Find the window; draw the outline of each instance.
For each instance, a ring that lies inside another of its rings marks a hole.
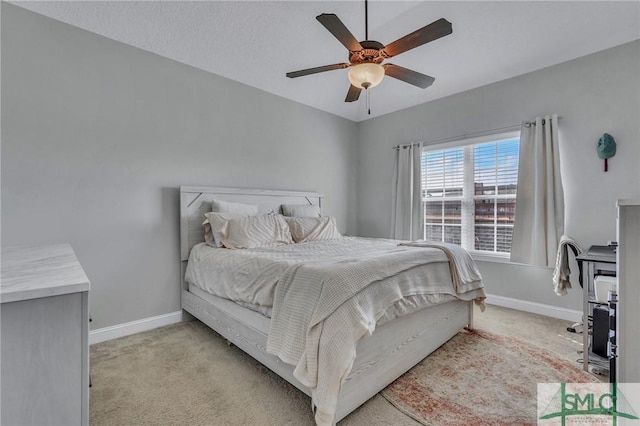
[[[513,133],[495,135],[455,142],[446,148],[434,149],[428,145],[422,149],[422,191],[425,210],[424,225],[424,238],[458,244],[468,250],[486,253],[508,254],[510,251],[516,202],[519,150],[519,134]]]

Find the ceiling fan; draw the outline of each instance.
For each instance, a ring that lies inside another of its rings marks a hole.
[[[357,101],[363,88],[367,90],[378,85],[386,75],[424,89],[432,85],[435,79],[430,76],[390,63],[382,64],[384,60],[452,33],[452,24],[443,18],[417,30],[387,45],[383,45],[379,41],[368,40],[368,7],[367,0],[365,0],[365,40],[359,42],[335,14],[321,14],[315,18],[349,50],[349,62],[335,64],[311,68],[287,73],[287,77],[294,78],[322,72],[350,67],[348,76],[351,84],[344,102]]]

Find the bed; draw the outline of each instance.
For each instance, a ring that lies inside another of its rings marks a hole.
[[[305,381],[294,366],[281,360],[292,361],[281,353],[276,356],[273,347],[276,335],[283,331],[274,326],[288,321],[280,319],[283,314],[276,315],[276,303],[274,303],[274,318],[270,319],[271,314],[242,306],[226,298],[217,296],[189,282],[185,278],[190,252],[203,249],[204,231],[202,226],[204,214],[211,211],[212,200],[258,205],[260,214],[280,211],[282,205],[322,205],[322,195],[314,192],[260,190],[210,187],[180,187],[180,239],[182,308],[309,396],[315,396],[309,387],[300,381]],[[473,300],[482,300],[482,289],[478,289],[471,300],[461,300],[454,297],[444,298],[438,303],[385,322],[372,332],[354,342],[355,359],[349,365],[348,375],[340,380],[337,401],[329,416],[316,412],[316,423],[321,424],[338,422],[452,337],[465,327],[472,327],[473,311]],[[285,297],[276,298],[281,307],[286,305]]]

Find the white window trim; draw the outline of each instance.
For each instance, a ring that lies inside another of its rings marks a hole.
[[[472,258],[476,261],[488,262],[499,263],[512,263],[510,260],[510,254],[508,253],[489,252],[473,250],[468,250]]]
[[[432,144],[423,144],[423,150],[438,150],[445,149],[474,144],[478,144],[486,142],[490,142],[515,138],[520,138],[520,129],[511,131],[499,133],[489,133],[474,137],[454,140],[454,141]]]
[[[441,150],[465,146],[516,138],[520,138],[520,129],[499,133],[487,133],[475,137],[459,139],[446,142],[427,145],[423,144],[422,151]],[[491,252],[469,249],[468,251],[474,260],[486,262],[503,263],[514,263],[510,261],[510,253]],[[464,212],[465,206],[465,201],[472,201],[477,198],[481,199],[485,197],[476,195],[466,197],[451,197],[447,199],[452,200],[459,199],[462,201],[461,208]],[[468,180],[466,175],[467,169],[465,167],[465,173],[464,184],[466,185],[473,181],[473,179]],[[502,197],[499,195],[495,195],[491,198],[512,198],[509,194]],[[472,216],[462,214],[463,218]],[[467,203],[466,208],[470,207]]]

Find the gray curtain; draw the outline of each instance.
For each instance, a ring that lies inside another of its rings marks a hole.
[[[524,122],[521,129],[518,183],[513,235],[510,259],[514,262],[547,267],[555,265],[557,248],[564,231],[564,197],[560,169],[560,162],[558,134],[558,118],[556,114],[536,118],[535,122]]]
[[[393,176],[392,199],[392,209],[391,238],[403,240],[415,240],[423,238],[424,218],[424,209],[421,191],[421,161],[422,143],[399,146],[395,151],[395,162]]]

